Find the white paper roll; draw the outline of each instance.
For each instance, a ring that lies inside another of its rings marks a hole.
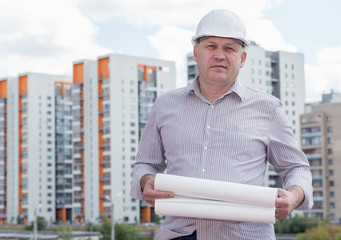
[[[216,200],[246,204],[256,205],[270,207],[275,207],[275,200],[277,197],[278,188],[271,188],[267,187],[243,184],[219,181],[187,177],[165,174],[157,174],[155,180],[155,184],[154,186],[156,190],[170,191],[179,196],[183,196],[197,198]]]
[[[218,181],[186,177],[164,174],[157,174],[155,180],[154,186],[156,190],[169,191],[174,192],[174,198],[158,199],[155,202],[155,214],[162,215],[201,218],[240,221],[245,221],[275,223],[275,201],[278,189],[258,186]]]
[[[155,213],[158,215],[174,216],[187,217],[202,218],[222,220],[243,221],[259,222],[270,223],[275,223],[275,208],[257,206],[247,205],[218,201],[198,199],[190,198],[191,199],[180,197],[173,197],[175,198],[161,199],[157,199],[155,202]]]

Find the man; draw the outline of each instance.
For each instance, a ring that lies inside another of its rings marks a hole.
[[[283,178],[284,190],[279,188],[275,215],[276,219],[284,219],[295,209],[308,209],[312,207],[312,195],[311,174],[308,162],[295,140],[280,102],[276,97],[243,86],[237,79],[240,68],[244,65],[247,55],[246,50],[250,44],[245,38],[245,27],[237,15],[227,10],[214,10],[206,15],[199,23],[196,34],[192,40],[194,47],[193,51],[199,74],[192,85],[166,93],[156,100],[141,138],[137,159],[133,172],[132,196],[154,205],[155,199],[172,197],[174,193],[154,190],[154,182],[156,173],[165,171],[169,174],[263,186],[267,162],[272,163],[276,172]],[[209,240],[224,239],[275,239],[273,224],[176,217],[167,216],[153,239],[205,239]]]

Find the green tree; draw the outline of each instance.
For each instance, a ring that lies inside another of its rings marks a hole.
[[[275,222],[275,232],[278,233],[302,233],[306,231],[306,229],[309,229],[317,226],[319,222],[319,220],[315,218],[310,218],[302,216],[296,215],[294,217],[285,219],[280,221]]]
[[[141,235],[141,233],[139,229],[135,226],[134,225],[122,224],[115,223],[115,240],[123,240],[127,239],[132,240],[139,240]]]
[[[38,216],[36,220],[37,220],[37,230],[40,231],[44,230],[46,229],[46,225],[44,221]],[[33,230],[34,226],[34,222],[29,223],[31,224],[25,226],[25,230]]]
[[[115,240],[127,240],[125,239],[133,240],[137,240],[141,239],[141,233],[139,229],[135,226],[130,225],[126,224],[121,224],[115,223]],[[111,238],[111,222],[105,215],[102,219],[102,224],[93,226],[93,231],[101,232],[102,236],[101,240],[110,240]],[[90,231],[90,224],[88,227],[88,231]]]
[[[297,235],[297,240],[341,240],[341,226],[336,226],[333,224],[320,223],[318,226],[310,229],[307,229],[305,233],[301,233]]]
[[[62,229],[60,233],[58,234],[58,238],[66,240],[71,240],[73,238],[73,234],[71,230]]]

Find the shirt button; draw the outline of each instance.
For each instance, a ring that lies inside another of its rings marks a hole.
[[[207,146],[205,146],[204,149],[207,150]]]
[[[210,126],[208,124],[207,128],[210,129]]]
[[[211,105],[210,104],[211,108],[215,108],[213,107],[215,106]]]
[[[205,169],[202,169],[203,174],[205,171]]]

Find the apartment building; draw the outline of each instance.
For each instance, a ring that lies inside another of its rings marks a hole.
[[[54,222],[56,219],[56,187],[55,158],[56,154],[55,149],[55,112],[56,108],[55,99],[55,82],[70,82],[70,77],[33,73],[25,73],[16,78],[10,78],[1,80],[1,96],[2,108],[0,119],[5,119],[0,126],[5,126],[5,131],[0,135],[1,141],[5,142],[5,152],[1,151],[5,157],[5,161],[0,162],[6,165],[3,176],[5,176],[5,208],[6,222],[11,223],[16,223],[19,221],[26,223],[34,220],[35,214],[42,217],[48,222]]]
[[[272,95],[280,99],[289,121],[291,124],[298,143],[300,142],[299,120],[299,115],[304,113],[305,95],[304,57],[302,53],[294,53],[282,51],[268,51],[254,42],[251,42],[251,46],[247,51],[247,57],[245,65],[240,71],[238,79],[247,86]],[[192,82],[198,74],[196,64],[193,58],[193,53],[187,53],[188,83]],[[268,168],[266,180],[268,186],[277,187],[282,187],[282,182],[278,175],[274,172],[273,168],[270,164]]]
[[[302,149],[305,153],[309,161],[312,173],[314,190],[313,194],[314,204],[313,209],[305,213],[307,216],[316,217],[322,219],[329,218],[330,221],[336,224],[341,224],[341,136],[341,94],[332,94],[324,94],[322,102],[318,103],[307,104],[306,109],[306,113],[300,116],[301,130],[301,143]]]
[[[131,223],[139,221],[150,222],[152,217],[152,210],[147,204],[141,203],[135,200],[130,197],[131,173],[138,147],[138,143],[152,105],[157,96],[167,91],[175,88],[175,63],[167,61],[137,57],[113,54],[98,57],[97,61],[81,60],[73,63],[73,126],[74,134],[73,139],[74,153],[74,206],[73,214],[76,221],[81,222],[96,222],[101,217],[105,215],[116,221]]]
[[[6,127],[7,113],[7,80],[3,79],[5,80],[0,80],[0,223],[7,223],[7,200],[6,202],[7,194],[7,174],[6,170],[7,166],[7,145],[6,141],[7,135]]]

